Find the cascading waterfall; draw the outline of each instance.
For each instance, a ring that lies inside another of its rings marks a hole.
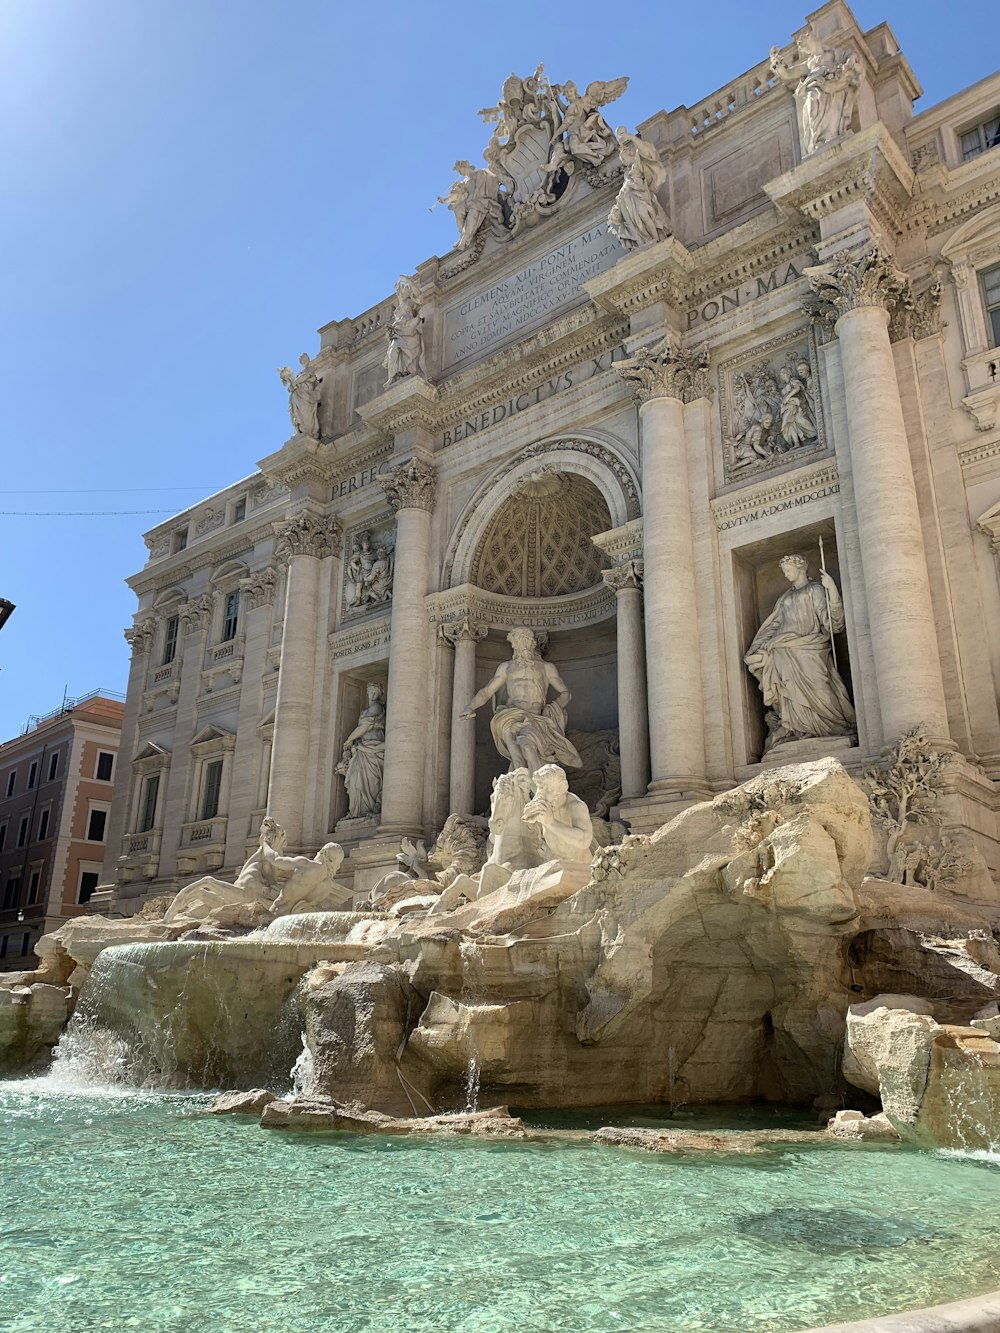
[[[485,963],[479,945],[473,941],[461,941],[460,951],[463,962],[462,1002],[468,1010],[474,1010],[476,999],[481,998],[485,987]],[[479,1110],[480,1079],[481,1073],[473,1023],[469,1022],[466,1027],[468,1051],[464,1083],[465,1093],[465,1112],[475,1112]]]
[[[966,1153],[1000,1155],[1000,1069],[985,1063],[977,1051],[958,1046],[947,1051],[947,1063],[938,1075],[941,1125],[940,1130],[941,1141],[949,1142],[954,1149]]]
[[[290,1075],[293,1095],[297,1097],[309,1095],[312,1090],[314,1071],[314,1063],[312,1054],[308,1046],[305,1035],[301,1034],[302,1049],[291,1068]]]

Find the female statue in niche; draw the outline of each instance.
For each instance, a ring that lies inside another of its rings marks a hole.
[[[380,683],[372,681],[367,684],[367,705],[360,713],[357,724],[345,740],[341,760],[335,771],[343,777],[348,800],[348,818],[355,819],[376,817],[380,812],[384,762],[385,719],[384,688]]]
[[[765,753],[781,742],[811,737],[851,736],[855,733],[856,719],[848,694],[834,663],[831,636],[846,626],[841,596],[832,577],[824,570],[818,581],[808,579],[806,560],[800,555],[786,555],[779,564],[791,587],[779,596],[773,610],[757,631],[744,660],[761,686],[769,732]]]

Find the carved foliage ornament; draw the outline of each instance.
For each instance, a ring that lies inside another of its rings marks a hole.
[[[804,273],[811,285],[813,296],[806,299],[806,307],[813,316],[833,323],[845,312],[864,307],[878,307],[892,311],[904,290],[905,278],[897,268],[882,242],[875,240],[858,255],[845,250],[837,253],[830,262],[804,268]]]
[[[633,588],[638,590],[642,587],[644,567],[642,560],[629,560],[614,566],[610,569],[603,571],[602,577],[605,584],[616,591]]]
[[[146,619],[138,624],[124,629],[124,636],[132,651],[133,655],[140,655],[149,652],[155,636],[155,621],[151,619]]]
[[[631,357],[613,363],[613,367],[629,384],[637,399],[642,403],[661,397],[675,397],[686,403],[709,395],[708,374],[710,359],[708,346],[704,343],[699,349],[687,349],[677,346],[668,332],[658,343],[641,348]]]
[[[180,617],[186,632],[195,632],[207,629],[210,625],[212,614],[212,599],[207,593],[198,598],[184,603],[180,610]]]
[[[441,624],[440,631],[442,638],[456,648],[459,642],[477,642],[482,640],[488,632],[488,626],[473,621],[466,615],[459,621]]]
[[[389,502],[395,512],[408,508],[417,508],[433,511],[436,483],[434,467],[415,457],[407,463],[400,464],[385,475],[378,478]]]
[[[240,591],[248,609],[253,610],[267,604],[273,604],[275,596],[277,583],[277,575],[274,569],[269,567],[252,573],[241,580]]]
[[[283,561],[297,555],[308,555],[321,558],[340,553],[341,543],[340,526],[333,517],[317,517],[307,510],[288,520],[275,525],[276,538],[275,553]]]

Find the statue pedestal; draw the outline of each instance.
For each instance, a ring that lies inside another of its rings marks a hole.
[[[387,874],[401,869],[396,855],[401,849],[401,839],[396,837],[372,837],[361,842],[353,849],[343,869],[348,874],[353,871],[353,891],[355,901],[367,897],[375,885]]]

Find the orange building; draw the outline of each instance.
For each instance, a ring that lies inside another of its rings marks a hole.
[[[0,745],[0,971],[30,967],[34,944],[42,934],[55,929],[70,917],[84,913],[99,879],[104,856],[124,706],[122,699],[100,690],[70,701],[51,714],[31,719],[23,735]]]

